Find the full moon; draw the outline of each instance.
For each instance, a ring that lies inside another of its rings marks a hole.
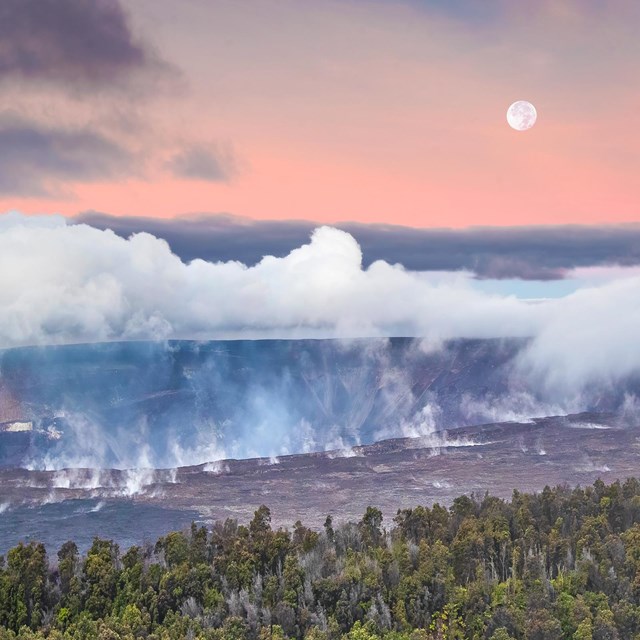
[[[534,126],[537,118],[537,113],[535,107],[530,102],[524,101],[515,101],[509,108],[507,112],[507,120],[509,125],[514,129],[520,131],[524,131],[529,129]]]

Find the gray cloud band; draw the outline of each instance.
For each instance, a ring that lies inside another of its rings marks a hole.
[[[348,232],[359,242],[365,267],[378,260],[401,264],[411,270],[453,271],[462,269],[472,271],[480,278],[539,280],[563,279],[570,269],[597,266],[632,266],[640,264],[640,224],[601,226],[574,226],[449,229],[420,229],[390,225],[370,225],[354,223],[333,225]],[[85,212],[74,219],[103,230],[108,228],[125,238],[136,232],[146,231],[167,241],[175,253],[186,261],[198,258],[213,261],[237,260],[249,265],[257,264],[264,255],[283,257],[293,249],[305,243],[317,223],[306,221],[256,221],[229,215],[202,215],[172,219],[136,217],[118,217],[96,212]]]

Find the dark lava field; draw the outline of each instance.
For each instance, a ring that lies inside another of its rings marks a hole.
[[[514,488],[523,491],[538,491],[548,484],[588,485],[599,477],[608,482],[640,474],[640,429],[620,424],[614,415],[584,414],[565,417],[552,417],[525,423],[501,423],[461,428],[423,438],[394,439],[340,451],[244,460],[230,460],[172,470],[122,471],[67,470],[41,471],[7,469],[0,471],[4,513],[0,517],[0,531],[5,541],[18,541],[24,533],[11,526],[12,512],[20,514],[23,528],[27,511],[34,515],[28,530],[36,538],[47,514],[39,504],[58,505],[55,516],[64,520],[64,514],[76,519],[81,508],[83,535],[87,543],[93,535],[108,535],[126,543],[132,542],[131,517],[134,512],[138,537],[152,541],[165,530],[187,526],[193,520],[209,522],[230,517],[246,523],[260,504],[269,505],[276,526],[291,526],[298,518],[310,526],[319,527],[328,513],[337,521],[359,518],[369,504],[381,507],[388,522],[400,508],[437,502],[447,505],[461,493],[491,494],[508,498]],[[52,529],[45,536],[54,546],[64,541],[63,531]],[[111,521],[105,524],[104,509],[110,509]],[[125,505],[137,505],[140,512],[128,510]]]

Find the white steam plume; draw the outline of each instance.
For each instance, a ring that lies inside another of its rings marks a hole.
[[[69,225],[61,218],[30,218],[11,213],[0,218],[0,346],[125,339],[246,337],[351,337],[383,335],[415,335],[442,338],[464,335],[482,337],[531,335],[541,310],[515,299],[488,295],[473,290],[466,275],[435,284],[423,275],[380,261],[363,270],[361,249],[350,234],[327,226],[316,229],[310,242],[282,258],[268,256],[251,269],[237,262],[211,263],[196,259],[187,265],[172,253],[166,242],[143,232],[125,240],[108,231],[101,231],[86,225]]]
[[[14,213],[0,216],[0,347],[23,345],[130,339],[296,337],[424,336],[430,346],[446,339],[461,337],[534,337],[519,365],[565,397],[589,384],[610,383],[640,370],[640,277],[634,276],[584,289],[564,298],[533,304],[513,297],[486,294],[472,288],[468,274],[437,279],[380,261],[363,270],[360,246],[350,234],[327,226],[315,230],[310,242],[282,258],[267,256],[251,269],[237,262],[211,263],[199,260],[186,264],[172,254],[166,242],[143,232],[127,239],[84,225],[68,225],[62,217],[27,217]]]

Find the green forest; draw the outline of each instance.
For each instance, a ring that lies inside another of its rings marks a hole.
[[[336,524],[328,515],[323,527],[314,531],[298,521],[289,529],[274,529],[269,508],[262,505],[247,525],[228,518],[209,529],[192,525],[190,530],[170,533],[154,543],[122,550],[112,541],[96,538],[84,555],[71,540],[56,551],[34,542],[18,545],[0,559],[0,640],[36,638],[67,639],[241,639],[287,638],[323,640],[433,640],[440,639],[613,640],[640,639],[640,481],[632,479],[607,485],[600,480],[585,488],[548,487],[535,495],[514,491],[511,500],[475,495],[457,497],[448,509],[438,504],[402,510],[388,523],[378,508],[368,507],[359,522]]]

